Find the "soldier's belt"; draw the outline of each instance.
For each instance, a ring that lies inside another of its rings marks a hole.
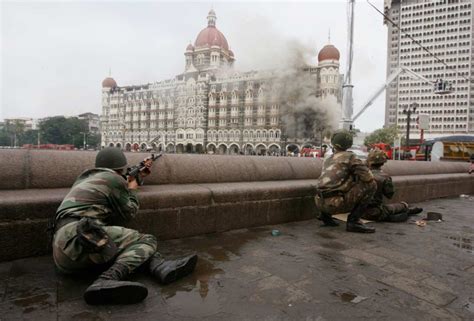
[[[319,191],[318,193],[320,197],[324,198],[328,198],[336,196],[344,196],[344,193],[342,191],[336,190],[332,190],[334,191]]]

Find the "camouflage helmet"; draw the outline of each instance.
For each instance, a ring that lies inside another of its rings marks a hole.
[[[383,151],[379,149],[374,149],[369,152],[367,159],[367,163],[369,166],[374,165],[382,165],[387,161],[387,157],[384,151]]]
[[[331,140],[331,144],[336,148],[342,150],[346,150],[352,146],[353,142],[353,138],[350,132],[346,130],[339,130],[333,133]]]
[[[107,168],[116,170],[117,169],[121,169],[127,166],[127,160],[122,150],[118,148],[114,147],[108,147],[103,149],[97,154],[95,162],[95,168]]]

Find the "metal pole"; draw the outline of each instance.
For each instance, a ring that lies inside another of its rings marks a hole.
[[[411,114],[412,112],[410,108],[407,111],[407,122],[406,139],[406,152],[409,152],[409,142],[410,128]]]
[[[86,150],[86,132],[83,132],[83,149]]]
[[[342,118],[342,122],[341,127],[345,129],[352,129],[353,100],[352,93],[353,86],[351,82],[351,76],[353,56],[353,42],[354,20],[354,12],[355,0],[348,0],[348,41],[347,46],[348,50],[347,57],[345,78],[343,86],[343,95]]]

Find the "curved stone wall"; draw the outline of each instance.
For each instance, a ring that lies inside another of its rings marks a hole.
[[[146,185],[239,182],[264,181],[299,179],[315,179],[319,177],[321,169],[321,160],[309,158],[273,157],[251,156],[199,155],[189,154],[167,154],[157,160],[152,173],[146,180]],[[0,168],[4,169],[0,174],[0,189],[53,188],[70,187],[81,172],[94,166],[95,157],[97,152],[75,151],[24,150],[0,150]],[[126,153],[129,164],[136,164],[151,154],[143,153]]]
[[[466,173],[469,167],[469,163],[459,162],[436,162],[414,161],[389,161],[385,166],[384,164],[383,170],[392,176],[422,175],[438,174],[461,173]]]
[[[176,238],[250,227],[310,219],[318,212],[314,202],[315,189],[322,165],[321,160],[309,158],[168,154],[159,159],[153,172],[139,191],[140,211],[131,226],[144,232],[153,234],[162,239]],[[96,152],[28,150],[0,150],[0,261],[44,254],[49,252],[48,237],[45,231],[49,221],[76,178],[84,170],[94,166]],[[420,202],[428,199],[474,193],[474,175],[467,174],[468,164],[462,163],[390,161],[385,168],[393,177],[396,188],[395,201]],[[149,154],[127,153],[130,164],[137,163]]]
[[[243,182],[285,180],[317,179],[320,175],[322,164],[321,159],[289,157],[239,156],[182,154],[166,154],[157,161],[152,174],[146,180],[146,185],[169,184],[181,184]],[[22,150],[0,150],[0,189],[4,190],[38,188],[55,188],[70,187],[78,175],[83,171],[94,166],[96,152],[80,151]],[[389,161],[383,168],[392,176],[464,173],[468,170],[468,163],[450,162],[423,162]],[[136,164],[150,154],[144,153],[125,153],[130,164]]]

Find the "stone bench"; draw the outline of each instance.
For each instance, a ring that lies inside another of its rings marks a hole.
[[[157,161],[152,173],[139,191],[140,209],[136,219],[131,225],[139,230],[156,235],[161,239],[168,239],[270,224],[275,224],[313,218],[316,210],[313,202],[314,187],[320,174],[322,164],[321,160],[309,158],[201,155],[165,155]],[[93,167],[96,152],[19,150],[1,150],[0,155],[0,165],[3,170],[0,177],[0,261],[43,254],[48,252],[46,228],[49,217],[53,215],[75,179],[83,170]],[[428,199],[474,192],[474,175],[467,175],[468,164],[458,163],[436,163],[391,161],[383,168],[392,175],[397,188],[395,199],[416,202]],[[126,153],[130,164],[137,163],[148,155],[139,153]]]

